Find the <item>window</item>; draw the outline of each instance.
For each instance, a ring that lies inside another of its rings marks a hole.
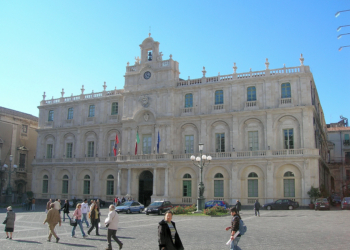
[[[73,144],[74,143],[67,143],[66,146],[66,158],[72,158]]]
[[[349,146],[350,144],[349,134],[345,134],[344,137],[344,145],[345,145]]]
[[[185,108],[193,107],[193,96],[190,92],[189,94],[186,94],[185,97]]]
[[[107,180],[107,193],[105,194],[109,195],[113,195],[114,193],[114,179],[113,175],[108,175]]]
[[[84,178],[83,194],[86,195],[90,194],[90,177],[89,175],[85,175]]]
[[[190,197],[193,195],[191,194],[192,184],[191,186],[192,181],[190,180],[183,180],[183,197]],[[190,174],[186,174],[182,177],[185,179],[190,179],[191,177],[191,175]]]
[[[19,168],[25,168],[26,154],[20,154],[19,164]]]
[[[225,134],[223,133],[216,133],[215,136],[215,148],[216,152],[225,152]]]
[[[346,179],[347,181],[350,180],[350,170],[346,170]]]
[[[22,133],[28,134],[27,133],[28,129],[28,125],[22,125]]]
[[[47,144],[47,151],[46,158],[51,159],[53,156],[53,144]]]
[[[256,101],[256,89],[253,85],[253,87],[248,87],[247,90],[247,101]]]
[[[258,176],[255,172],[251,172],[248,176],[248,197],[258,197]]]
[[[215,93],[215,105],[222,104],[224,103],[223,94],[223,90],[217,90]]]
[[[53,121],[54,116],[54,112],[55,111],[51,110],[50,109],[48,117],[48,121]]]
[[[291,98],[291,88],[290,83],[283,83],[281,86],[281,98]]]
[[[73,108],[69,108],[68,111],[67,120],[69,120],[73,119]]]
[[[45,175],[43,177],[42,189],[42,193],[48,193],[48,177],[49,176]]]
[[[112,102],[111,115],[117,115],[118,113],[118,102],[114,102],[113,104]]]
[[[86,156],[90,157],[94,157],[94,141],[89,141],[88,144],[88,155]]]
[[[291,172],[289,171],[284,174],[284,197],[295,197],[295,183],[294,174]]]
[[[218,173],[213,177],[215,178],[214,181],[214,197],[224,197],[224,180],[215,180],[218,179],[222,179],[223,177],[224,176],[220,173]]]
[[[249,149],[252,151],[259,150],[258,137],[258,131],[249,131],[248,133],[248,137]]]
[[[94,117],[95,115],[95,105],[90,105],[89,108],[89,113],[88,117]]]
[[[294,149],[294,142],[293,129],[285,129],[283,130],[284,140],[284,149]]]
[[[151,154],[152,140],[152,136],[150,135],[143,135],[143,146],[142,151],[143,149],[143,154]]]
[[[194,153],[194,135],[185,135],[185,153]]]
[[[68,194],[68,179],[69,179],[67,175],[65,175],[63,176],[62,185],[62,194]]]
[[[152,50],[149,50],[148,53],[147,59],[148,61],[152,61]]]

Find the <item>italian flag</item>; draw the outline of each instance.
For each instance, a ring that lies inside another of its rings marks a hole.
[[[137,130],[135,145],[135,155],[137,155],[137,145],[140,143],[138,131]]]

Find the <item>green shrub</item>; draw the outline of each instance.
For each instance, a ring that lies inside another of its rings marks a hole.
[[[195,204],[194,204],[190,206],[179,206],[173,207],[170,211],[174,214],[185,214],[193,212],[197,210]]]
[[[206,215],[210,215],[227,214],[229,211],[230,210],[223,207],[216,205],[214,207],[206,209],[204,209],[203,213]]]

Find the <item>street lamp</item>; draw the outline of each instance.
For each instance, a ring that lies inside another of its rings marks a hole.
[[[6,168],[8,172],[9,175],[8,180],[8,184],[6,192],[6,198],[7,204],[11,205],[12,203],[12,195],[11,178],[11,174],[17,171],[17,165],[13,165],[14,170],[12,172],[11,169],[11,165],[13,158],[13,157],[11,154],[9,159],[10,161],[10,167],[8,168],[9,167],[5,164],[4,163],[4,168]]]
[[[349,35],[350,33],[344,33],[346,34],[342,34],[338,35],[337,39],[339,39],[344,35]]]
[[[204,191],[203,176],[203,168],[207,162],[207,166],[209,164],[212,159],[212,157],[210,156],[203,155],[203,150],[204,144],[200,143],[199,144],[199,148],[200,156],[195,157],[193,154],[190,158],[195,166],[199,167],[200,171],[200,182],[198,186],[198,190],[197,207],[197,212],[199,212],[203,210],[205,206],[204,205],[205,199],[203,195]]]
[[[339,32],[340,31],[342,27],[346,27],[350,26],[350,25],[342,25],[344,26],[340,26],[337,28],[337,32]]]
[[[346,46],[342,46],[337,50],[340,51],[345,47],[350,47],[350,45]]]
[[[345,11],[338,11],[335,15],[335,17],[338,17],[340,14],[342,12],[350,11],[350,10],[343,10]]]

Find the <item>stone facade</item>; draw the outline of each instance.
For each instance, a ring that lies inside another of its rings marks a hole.
[[[31,163],[35,156],[36,150],[37,133],[36,130],[38,127],[38,118],[28,114],[2,107],[0,107],[0,164],[1,168],[0,175],[0,188],[1,192],[0,197],[0,202],[5,202],[6,191],[8,184],[8,168],[6,169],[2,166],[5,165],[10,166],[10,155],[14,156],[11,163],[11,170],[14,170],[13,166],[17,165],[17,171],[11,175],[12,198],[13,202],[19,202],[26,197],[25,192],[31,190],[32,184],[32,167]]]
[[[266,58],[265,70],[238,74],[236,63],[233,68],[233,74],[207,77],[204,66],[202,78],[185,80],[180,78],[179,63],[170,57],[164,61],[158,43],[148,36],[141,45],[141,58],[137,57],[134,65],[127,64],[124,89],[107,91],[105,82],[102,92],[85,94],[83,85],[80,95],[65,97],[62,89],[61,98],[46,100],[44,95],[40,105],[37,156],[34,162],[33,189],[36,195],[45,198],[53,197],[70,198],[74,197],[85,198],[99,197],[110,201],[116,196],[130,196],[147,205],[151,200],[166,199],[178,204],[195,203],[198,195],[199,170],[190,160],[190,155],[199,155],[198,144],[204,143],[204,153],[213,157],[212,162],[204,167],[203,177],[205,188],[204,195],[205,199],[220,199],[234,204],[237,198],[244,204],[250,204],[258,198],[263,202],[285,197],[297,200],[302,204],[309,204],[307,192],[312,185],[317,187],[322,184],[329,188],[330,179],[328,166],[324,160],[327,154],[327,133],[323,114],[313,77],[308,66],[303,65],[304,59],[301,54],[300,66],[287,68],[269,69],[269,63]],[[113,146],[118,135],[117,156],[113,152]],[[139,143],[135,154],[137,135]]]

